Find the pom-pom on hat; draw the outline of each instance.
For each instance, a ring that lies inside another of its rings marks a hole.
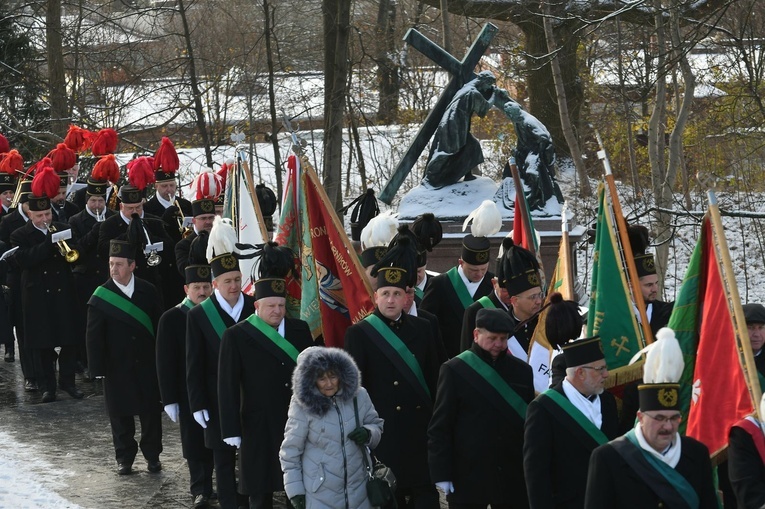
[[[560,293],[556,292],[550,295],[549,303],[545,320],[545,334],[548,341],[553,347],[559,347],[569,341],[577,338],[581,335],[584,322],[579,310],[577,302],[564,300]]]
[[[0,155],[0,192],[11,191],[15,190],[18,176],[23,174],[24,166],[23,159],[17,150],[13,149],[6,153]]]
[[[86,194],[89,196],[105,196],[107,192],[108,182],[116,183],[120,176],[119,167],[113,154],[109,154],[100,158],[95,164],[90,176],[87,181],[87,187]]]
[[[127,163],[128,175],[128,184],[121,187],[119,193],[119,197],[122,202],[128,204],[133,204],[141,202],[145,196],[145,190],[148,185],[154,182],[153,158],[149,156],[141,156],[132,160]]]
[[[220,169],[215,173],[220,177],[221,183],[221,192],[218,196],[216,201],[216,205],[223,205],[225,198],[225,193],[223,192],[225,189],[229,171],[230,167],[234,164],[233,160],[228,160],[222,164]]]
[[[639,400],[639,407],[642,412],[656,410],[680,410],[679,389],[679,381],[684,368],[683,353],[672,329],[665,327],[657,332],[655,342],[648,347],[643,372],[643,384],[638,386]]]
[[[76,153],[80,153],[86,151],[92,143],[94,134],[88,130],[79,127],[75,125],[70,125],[69,129],[65,137],[64,144]]]
[[[371,219],[377,216],[380,212],[378,203],[373,189],[368,188],[364,193],[351,202],[348,206],[344,208],[344,211],[353,206],[351,214],[351,237],[353,241],[361,241],[361,233]]]
[[[215,214],[215,203],[222,192],[223,188],[221,176],[211,171],[205,171],[196,176],[191,185],[192,194],[194,198],[192,202],[192,216],[195,217],[202,215],[211,214]]]
[[[294,252],[286,246],[282,246],[275,242],[268,242],[259,247],[261,251],[260,260],[257,266],[257,280],[254,285],[254,295],[256,300],[268,297],[286,297],[286,287],[285,278],[296,270]]]
[[[74,167],[76,163],[76,153],[64,143],[59,143],[56,147],[48,153],[47,157],[51,159],[53,170],[57,173],[62,173]]]
[[[91,147],[91,151],[94,156],[104,156],[115,152],[119,141],[117,132],[111,128],[103,128],[93,135],[93,139]]]
[[[463,232],[470,223],[472,232],[463,238],[462,245],[461,259],[466,263],[473,265],[483,265],[489,263],[490,242],[487,237],[495,234],[500,231],[502,224],[502,218],[500,213],[494,202],[490,200],[484,200],[480,206],[469,214],[463,224]]]
[[[55,197],[59,191],[59,178],[51,165],[46,163],[50,161],[46,159],[42,160],[47,164],[39,164],[32,182],[32,195],[29,199],[28,203],[30,211],[42,211],[50,209],[50,199]]]
[[[1,134],[0,135],[0,153],[5,153],[10,151],[10,146],[9,142],[5,136]]]
[[[391,240],[396,236],[398,227],[398,220],[393,212],[387,211],[372,218],[362,231],[360,237],[362,247],[361,260],[362,264],[365,268],[376,264],[384,255]]]
[[[398,234],[393,238],[387,248],[386,252],[380,260],[376,262],[371,271],[371,276],[378,276],[378,284],[387,282],[391,274],[383,274],[380,277],[380,271],[384,268],[395,267],[403,270],[404,279],[402,287],[415,287],[417,278],[417,261],[416,238],[413,232],[410,231],[407,225],[401,225],[398,230]],[[385,284],[382,286],[400,286],[397,284]]]
[[[155,177],[156,181],[171,181],[175,179],[175,174],[180,165],[178,155],[172,141],[167,137],[162,137],[160,146],[155,153],[153,163],[154,163]]]
[[[237,251],[236,244],[238,240],[236,232],[231,223],[216,215],[209,237],[206,253],[207,259],[210,264],[214,278],[226,273],[234,271],[240,271],[238,259],[235,255]]]
[[[541,279],[539,273],[539,266],[538,261],[532,253],[521,246],[515,245],[510,237],[506,237],[503,241],[502,246],[502,255],[497,262],[497,274],[499,286],[507,289],[509,295],[512,296],[518,295],[528,290],[541,286]]]

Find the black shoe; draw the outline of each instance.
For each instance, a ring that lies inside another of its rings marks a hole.
[[[10,363],[16,362],[15,361],[15,357],[14,353],[10,352],[6,352],[4,356],[4,361]]]
[[[68,394],[75,399],[81,399],[84,397],[84,393],[80,390],[74,385],[69,386],[60,386],[60,389]]]
[[[76,364],[75,369],[75,373],[78,374],[82,375],[84,372],[86,368],[85,367],[81,361],[77,361]]]
[[[193,507],[196,508],[208,508],[209,506],[209,497],[206,496],[202,494],[201,494],[194,496],[193,503]]]
[[[150,473],[157,473],[161,471],[162,469],[161,461],[157,460],[155,461],[149,461],[148,464],[147,468]]]
[[[132,463],[119,463],[118,465],[118,469],[117,471],[118,475],[128,475],[132,473]]]
[[[43,403],[47,403],[56,401],[56,395],[55,391],[46,391],[43,393],[42,400]]]
[[[26,380],[24,389],[29,392],[38,390],[38,386],[37,383],[30,380]]]

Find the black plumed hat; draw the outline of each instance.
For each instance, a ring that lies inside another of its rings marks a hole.
[[[545,320],[545,332],[548,342],[554,347],[559,347],[566,343],[570,340],[578,338],[581,334],[584,322],[579,312],[579,307],[576,302],[564,300],[560,293],[556,292],[550,295],[550,299]]]
[[[385,267],[396,267],[405,271],[405,280],[406,286],[414,287],[416,284],[418,263],[417,262],[417,241],[415,236],[409,229],[407,225],[403,225],[399,227],[398,233],[391,241],[384,256],[373,266],[371,273],[372,277],[376,277],[378,272]]]

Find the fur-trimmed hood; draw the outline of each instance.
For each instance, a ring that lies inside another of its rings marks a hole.
[[[327,347],[309,347],[299,354],[292,379],[293,395],[298,404],[311,414],[321,417],[329,411],[332,405],[331,398],[325,396],[320,393],[316,385],[319,375],[327,371],[331,370],[338,374],[340,387],[334,398],[344,401],[351,401],[358,391],[360,386],[360,373],[352,357],[342,349]]]

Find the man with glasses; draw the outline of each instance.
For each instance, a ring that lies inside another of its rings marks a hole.
[[[657,333],[657,344],[649,351],[645,366],[656,366],[656,369],[646,370],[643,384],[639,386],[639,400],[638,423],[625,435],[597,448],[590,458],[585,502],[588,509],[609,509],[647,507],[692,507],[702,509],[718,508],[712,476],[712,470],[707,447],[692,438],[679,435],[678,428],[681,420],[678,380],[683,366],[682,353],[672,330],[664,328]]]
[[[565,379],[541,394],[528,405],[524,438],[524,468],[530,509],[548,509],[557,508],[580,509],[585,507],[585,491],[587,484],[587,469],[592,451],[616,437],[618,421],[615,398],[604,390],[608,372],[600,340],[598,336],[567,342],[562,348],[567,367]]]

